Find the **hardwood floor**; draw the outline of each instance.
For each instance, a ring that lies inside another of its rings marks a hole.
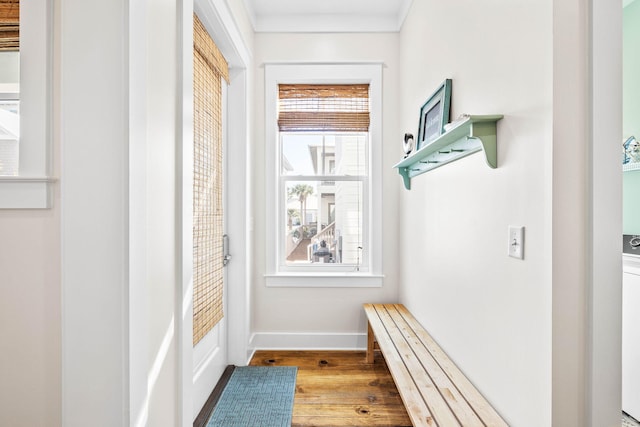
[[[395,385],[382,356],[377,354],[373,365],[366,364],[364,351],[256,351],[249,365],[256,366],[298,366],[298,372],[294,402],[292,426],[329,426],[333,427],[352,426],[412,426]]]

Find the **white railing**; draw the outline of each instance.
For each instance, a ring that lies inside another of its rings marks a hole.
[[[334,221],[323,229],[312,238],[311,244],[308,245],[307,252],[308,259],[312,261],[317,261],[315,258],[314,253],[319,251],[322,247],[322,241],[330,254],[330,258],[336,263],[336,246],[335,225],[335,221]]]

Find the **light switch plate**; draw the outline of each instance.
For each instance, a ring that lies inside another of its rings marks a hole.
[[[508,226],[508,235],[508,256],[520,259],[524,259],[524,226]]]

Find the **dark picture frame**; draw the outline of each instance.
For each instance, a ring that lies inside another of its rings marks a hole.
[[[419,128],[417,142],[417,150],[419,150],[443,134],[445,124],[449,123],[450,117],[450,108],[452,84],[452,79],[446,79],[433,93],[423,105],[420,110]]]

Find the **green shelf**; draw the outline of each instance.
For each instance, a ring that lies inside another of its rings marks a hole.
[[[465,157],[479,151],[483,151],[489,168],[497,168],[497,122],[504,117],[500,115],[480,115],[476,116],[469,116],[457,123],[453,123],[453,127],[431,142],[405,158],[394,166],[402,177],[406,189],[410,189],[411,178]]]

